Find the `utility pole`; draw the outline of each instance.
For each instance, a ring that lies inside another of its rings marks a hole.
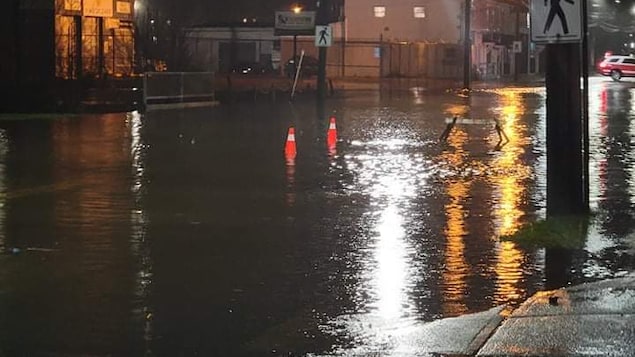
[[[587,212],[587,208],[584,187],[587,182],[584,171],[583,128],[583,117],[581,87],[581,48],[580,42],[547,44],[547,59],[545,83],[547,94],[546,106],[547,112],[547,217],[581,214]]]
[[[472,0],[465,0],[464,19],[464,57],[463,70],[464,74],[463,89],[470,89],[471,65],[471,10]]]
[[[531,33],[532,41],[546,44],[546,73],[545,77],[546,95],[546,138],[547,160],[547,217],[558,217],[588,213],[588,201],[585,188],[588,183],[588,177],[585,173],[585,152],[583,147],[586,123],[583,116],[582,82],[580,78],[583,72],[581,43],[583,39],[583,19],[586,15],[582,10],[583,1],[557,1],[531,0]],[[565,4],[567,12],[562,11]]]
[[[589,66],[588,23],[588,12],[587,1],[582,1],[582,74],[583,82],[582,105],[583,114],[582,117],[583,141],[583,162],[584,184],[584,204],[586,209],[589,210],[589,191],[590,187],[589,176],[589,117],[588,113],[589,109],[589,82],[588,78],[589,74]]]
[[[582,120],[580,80],[581,69],[580,60],[580,45],[577,43],[547,44],[547,61],[545,82],[547,93],[547,216],[555,216],[575,214],[584,212],[583,165],[582,134]]]

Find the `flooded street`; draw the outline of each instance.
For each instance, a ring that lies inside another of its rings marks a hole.
[[[522,225],[546,217],[545,89],[541,87],[502,87],[476,90],[468,97],[456,92],[415,89],[397,92],[349,92],[328,101],[324,113],[337,119],[338,146],[330,151],[325,143],[329,117],[318,119],[312,100],[271,103],[264,100],[206,109],[83,116],[60,119],[0,120],[0,315],[0,356],[243,356],[362,355],[379,351],[405,350],[398,345],[400,335],[435,319],[483,311],[502,304],[518,304],[540,289],[619,276],[635,269],[635,82],[592,78],[590,98],[590,183],[592,217],[585,238],[575,250],[520,245],[499,237],[516,233]],[[283,150],[289,126],[294,126],[298,153],[293,163],[285,162]],[[473,124],[458,123],[445,142],[438,142],[449,117],[483,119]],[[492,119],[498,119],[510,142],[500,143]]]

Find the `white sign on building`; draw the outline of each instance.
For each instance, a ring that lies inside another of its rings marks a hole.
[[[582,2],[587,0],[531,0],[531,40],[537,43],[551,43],[580,42],[582,38]]]
[[[276,35],[312,35],[312,32],[315,25],[315,11],[302,11],[298,13],[290,11],[277,11],[275,14],[275,31]]]

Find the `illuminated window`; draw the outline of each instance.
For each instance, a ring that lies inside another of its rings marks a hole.
[[[374,9],[374,16],[377,17],[385,17],[386,11],[386,10],[385,6],[376,6],[372,9]]]
[[[415,18],[424,18],[426,17],[425,8],[421,6],[417,6],[413,8]]]

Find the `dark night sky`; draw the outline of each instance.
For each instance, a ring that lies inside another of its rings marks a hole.
[[[315,1],[309,0],[300,1],[286,0],[147,0],[152,8],[158,9],[161,17],[171,18],[186,26],[206,24],[228,23],[237,22],[244,18],[256,18],[258,22],[273,24],[274,12],[277,10],[283,10],[290,9],[293,4],[303,4],[306,8],[308,3],[314,5]]]
[[[265,25],[273,25],[274,11],[290,9],[295,4],[300,4],[306,9],[314,8],[317,0],[146,0],[152,12],[152,17],[159,17],[172,20],[182,26],[233,24],[239,23],[243,18],[256,19],[258,23]],[[635,4],[635,0],[604,0],[600,1],[609,8],[602,8],[602,12],[614,12],[613,22],[622,26],[632,26],[633,15],[630,10]],[[526,0],[500,0],[505,2]]]

